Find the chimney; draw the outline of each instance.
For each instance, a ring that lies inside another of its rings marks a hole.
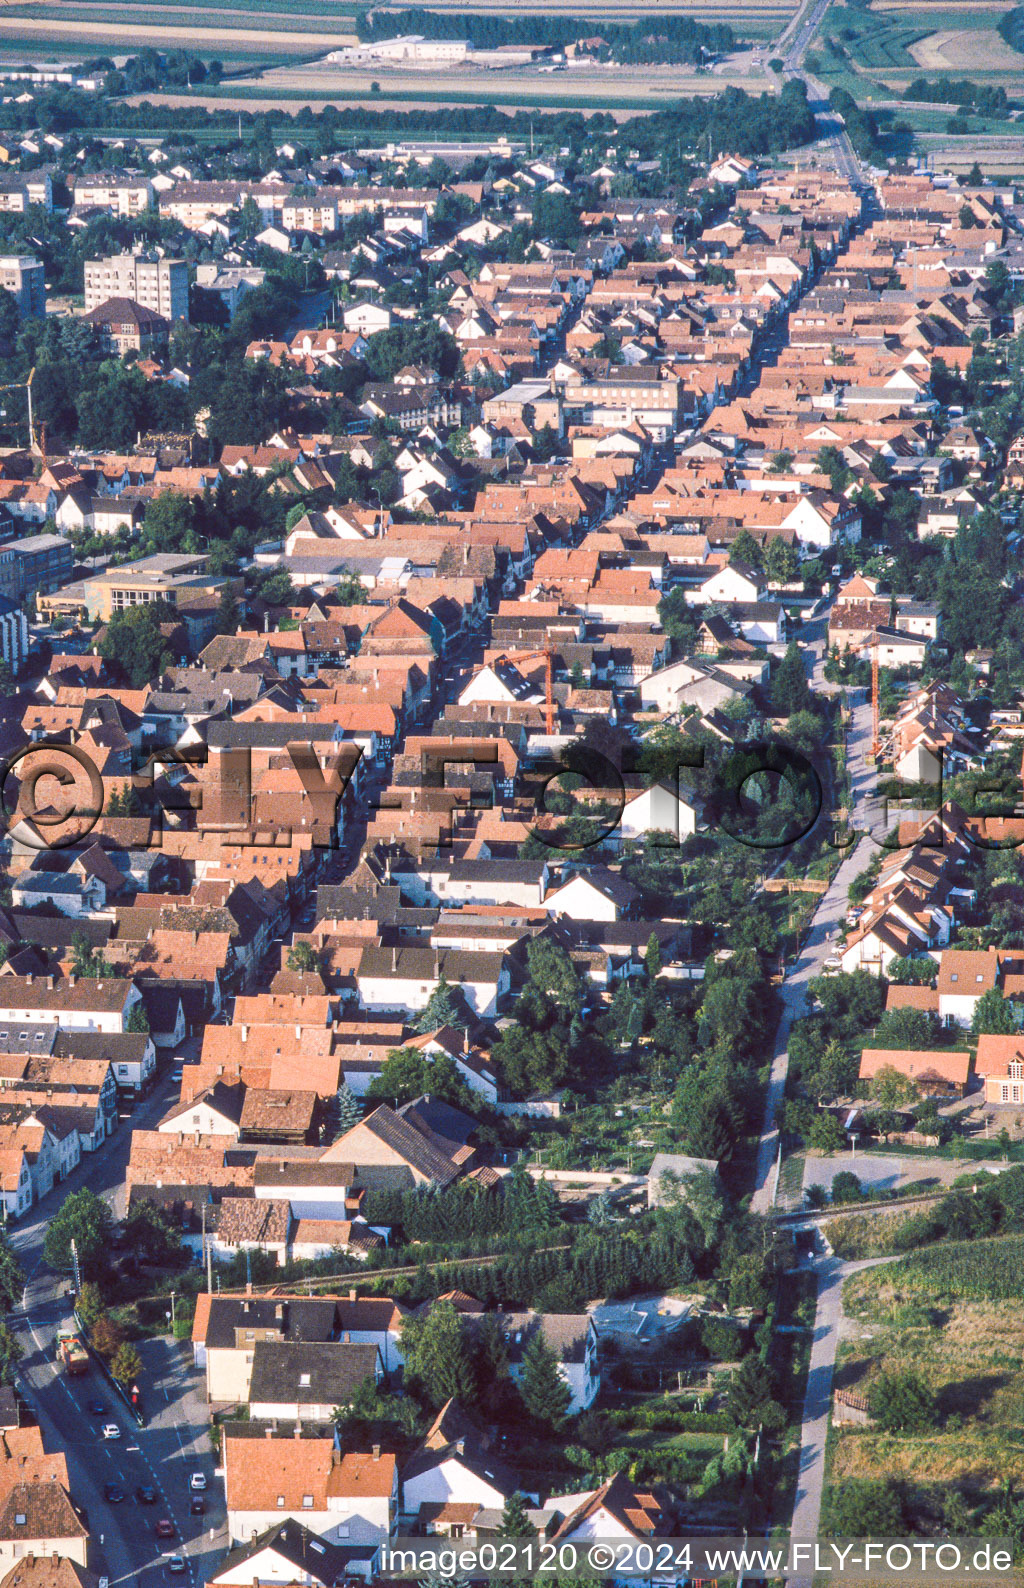
[[[74,987],[76,983],[76,977],[74,973],[71,973],[68,978],[68,982],[70,987]]]
[[[251,1281],[246,1283],[246,1295],[251,1297],[252,1293],[252,1285]],[[248,1303],[245,1310],[247,1311],[249,1310]]]
[[[357,1298],[357,1292],[354,1288],[350,1288],[348,1295],[349,1302],[355,1302]]]
[[[380,1444],[374,1444],[372,1447],[372,1456],[375,1461],[379,1460],[381,1455],[381,1448]]]
[[[283,1322],[284,1314],[284,1308],[282,1303],[277,1303],[275,1306],[275,1321]]]
[[[273,1433],[274,1431],[272,1426],[268,1426],[265,1430],[265,1438],[269,1440],[273,1438]]]
[[[248,1025],[243,1023],[241,1026],[241,1039],[243,1043],[247,1041],[247,1037]]]
[[[297,1041],[301,1041],[301,1025],[297,1023],[295,1027],[295,1036]]]
[[[300,1439],[302,1434],[302,1428],[301,1421],[297,1420],[294,1426],[293,1435],[296,1440]]]
[[[47,975],[47,990],[52,991],[54,986],[54,979],[52,975]]]

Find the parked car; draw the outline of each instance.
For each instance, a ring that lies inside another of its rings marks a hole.
[[[105,1423],[102,1429],[102,1438],[105,1440],[119,1440],[121,1437],[121,1428],[115,1423]]]
[[[109,1503],[114,1504],[123,1502],[125,1497],[124,1490],[119,1484],[111,1482],[104,1485],[104,1497]]]
[[[205,1491],[207,1487],[207,1480],[205,1474],[200,1471],[193,1471],[190,1477],[189,1484],[190,1491]]]
[[[173,1521],[168,1518],[161,1518],[155,1524],[155,1534],[157,1538],[163,1539],[174,1538],[176,1535],[176,1531]]]
[[[203,1494],[195,1493],[191,1495],[190,1504],[190,1515],[204,1515],[206,1510],[205,1501]]]
[[[183,1574],[186,1570],[186,1563],[184,1557],[180,1555],[173,1555],[167,1558],[167,1568],[169,1573],[173,1575]]]
[[[155,1504],[157,1500],[157,1490],[151,1485],[140,1485],[135,1490],[137,1502],[147,1505]]]
[[[99,1399],[93,1398],[88,1401],[87,1405],[87,1409],[90,1415],[95,1416],[102,1416],[106,1414],[108,1410],[106,1403]]]

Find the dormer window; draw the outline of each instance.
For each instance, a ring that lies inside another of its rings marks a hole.
[[[283,1508],[285,1504],[285,1495],[278,1495],[277,1500],[277,1505],[279,1508]]]
[[[304,1494],[302,1498],[302,1506],[306,1509],[312,1509],[313,1505],[313,1494]]]
[[[958,981],[958,973],[952,971],[951,976],[951,981],[955,983]]]
[[[299,1380],[299,1387],[306,1388],[310,1387],[311,1381],[310,1373],[301,1373]]]

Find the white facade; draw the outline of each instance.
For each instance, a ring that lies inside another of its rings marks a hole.
[[[124,253],[84,262],[85,311],[89,312],[116,297],[129,298],[171,322],[188,319],[188,268],[185,260],[162,258],[152,254]]]
[[[698,823],[698,808],[683,795],[662,783],[657,783],[628,800],[624,806],[617,834],[623,840],[641,839],[651,832],[666,832],[681,840],[696,833]]]

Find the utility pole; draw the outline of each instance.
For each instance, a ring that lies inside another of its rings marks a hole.
[[[203,1255],[205,1259],[207,1274],[207,1293],[212,1296],[213,1292],[212,1269],[212,1245],[207,1242],[206,1221],[206,1203],[202,1204],[202,1239]]]
[[[80,1269],[76,1242],[73,1236],[70,1241],[70,1248],[72,1257],[75,1282],[75,1292],[76,1298],[81,1290],[81,1282]]]

